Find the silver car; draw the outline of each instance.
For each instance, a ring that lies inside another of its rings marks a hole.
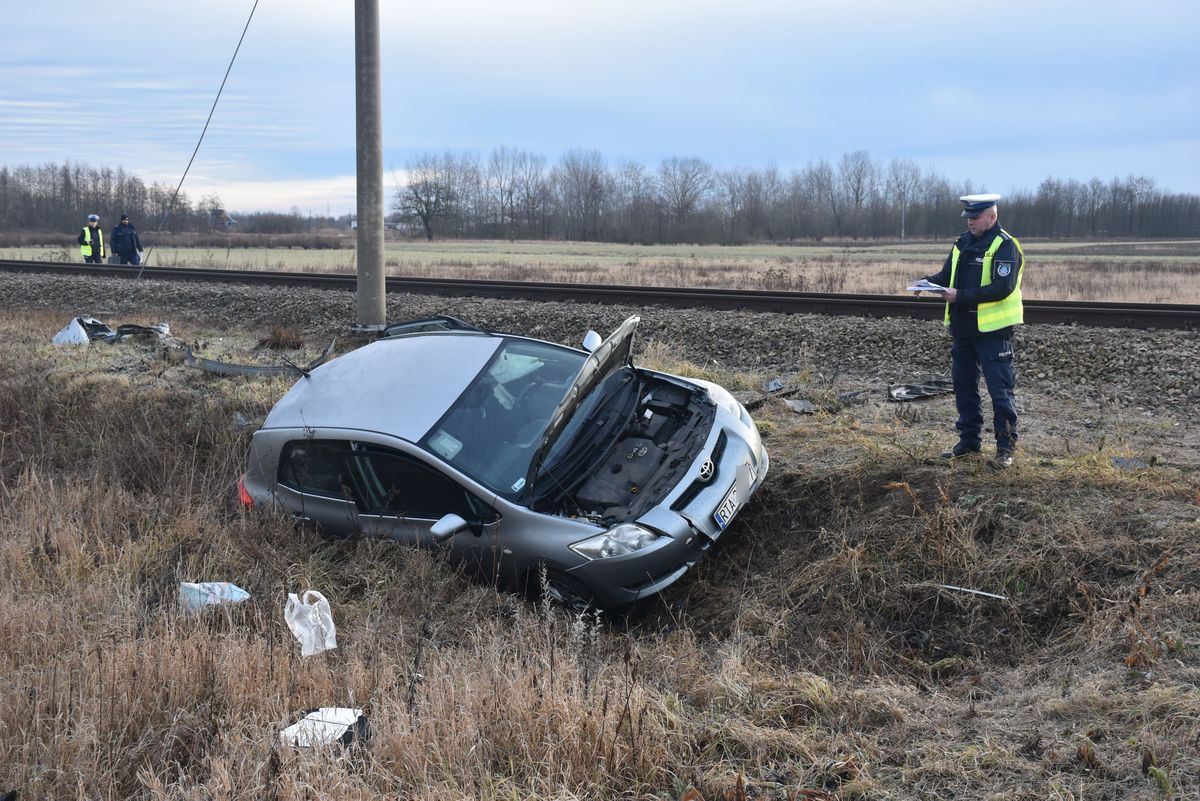
[[[632,345],[639,318],[630,317],[606,340],[589,331],[583,351],[529,338],[484,331],[447,317],[390,326],[391,335],[330,361],[298,379],[255,434],[239,491],[245,505],[275,505],[336,535],[375,535],[430,548],[443,548],[470,567],[514,590],[538,587],[542,573],[551,595],[572,606],[623,607],[660,591],[681,578],[720,537],[765,478],[770,463],[756,427],[745,408],[719,385],[633,367]]]

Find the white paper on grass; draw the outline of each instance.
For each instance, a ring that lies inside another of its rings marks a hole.
[[[281,741],[285,746],[306,747],[335,744],[355,728],[357,722],[363,714],[362,709],[329,707],[319,709],[309,713],[299,721],[280,732]]]
[[[228,582],[201,582],[197,583],[180,582],[180,603],[189,610],[198,610],[211,605],[218,605],[224,603],[237,603],[249,599],[249,593],[236,585]]]
[[[285,611],[285,620],[289,628],[300,643],[302,658],[337,647],[335,627],[332,618],[329,602],[319,591],[307,590],[300,596],[294,593],[289,593]]]

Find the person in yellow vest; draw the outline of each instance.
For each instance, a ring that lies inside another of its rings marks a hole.
[[[982,373],[992,402],[996,455],[994,464],[1001,468],[1012,467],[1018,438],[1013,338],[1015,326],[1023,323],[1021,284],[1025,259],[1019,241],[998,224],[997,194],[976,194],[960,197],[969,229],[958,237],[940,272],[925,279],[946,288],[942,293],[945,300],[944,323],[952,337],[952,378],[958,415],[959,442],[942,457],[953,459],[981,452],[982,416],[978,376]]]
[[[97,214],[88,214],[87,223],[82,229],[77,239],[85,263],[103,264],[106,253],[103,232],[99,225],[100,219]]]

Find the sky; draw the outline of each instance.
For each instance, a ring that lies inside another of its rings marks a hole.
[[[384,166],[389,190],[414,155],[449,150],[487,155],[501,145],[540,154],[552,163],[570,149],[596,150],[612,168],[633,160],[654,169],[665,158],[699,157],[717,168],[777,166],[785,172],[824,158],[835,165],[844,153],[864,149],[876,163],[907,158],[975,191],[1033,190],[1046,177],[1083,179],[1149,175],[1163,191],[1200,193],[1200,1],[1180,0],[962,3],[937,0],[444,0],[380,0]],[[0,34],[0,166],[69,162],[116,167],[174,187],[186,166],[255,0],[133,0],[103,5],[75,0],[3,1],[6,21]],[[354,0],[261,0],[184,189],[194,199],[214,192],[230,210],[346,214],[354,209]]]

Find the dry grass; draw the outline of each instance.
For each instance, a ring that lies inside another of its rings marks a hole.
[[[934,438],[871,405],[800,418],[773,400],[759,409],[774,462],[769,483],[705,562],[663,597],[621,620],[578,619],[468,581],[431,554],[371,541],[327,542],[269,515],[240,513],[232,493],[251,429],[234,423],[235,412],[259,421],[287,383],[217,379],[165,363],[136,343],[63,350],[44,345],[62,320],[45,313],[5,316],[0,329],[0,599],[0,790],[19,787],[27,798],[680,799],[692,788],[709,801],[726,797],[817,798],[1185,799],[1199,794],[1200,678],[1200,514],[1196,476],[1172,467],[1117,471],[1102,448],[1043,454],[1004,474],[970,461],[952,469],[930,463]],[[363,705],[372,723],[370,742],[348,753],[303,754],[277,747],[277,732],[301,710],[322,705]],[[338,627],[339,650],[302,661],[281,617],[285,593],[312,587],[329,595]],[[174,601],[180,580],[232,580],[252,593],[252,602],[201,617],[181,614]],[[651,344],[648,356],[658,366],[752,388],[762,377],[673,362],[667,347]],[[945,589],[943,583],[1007,595],[999,601]],[[248,351],[262,332],[241,334]]]
[[[939,271],[950,243],[720,246],[648,246],[554,242],[390,242],[386,250],[387,272],[392,275],[611,284],[736,288],[780,291],[897,294],[911,279]],[[1200,241],[1176,240],[1135,242],[1026,242],[1030,267],[1024,279],[1025,296],[1033,299],[1200,303]],[[353,249],[257,248],[160,248],[154,252],[153,264],[223,269],[350,272],[356,268]],[[0,258],[27,258],[56,261],[77,261],[77,251],[69,248],[0,248]]]

